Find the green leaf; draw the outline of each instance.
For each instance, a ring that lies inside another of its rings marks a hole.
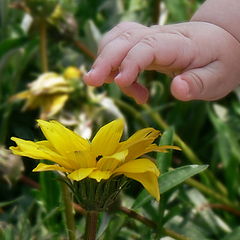
[[[218,160],[222,163],[224,169],[223,173],[226,180],[226,183],[230,198],[237,198],[237,193],[236,189],[238,188],[239,184],[239,174],[240,152],[240,146],[239,142],[238,133],[237,134],[238,129],[234,129],[230,123],[231,115],[227,113],[225,118],[228,118],[229,120],[225,119],[220,115],[220,110],[227,111],[227,109],[222,106],[218,104],[214,104],[212,108],[208,107],[208,113],[211,121],[217,132],[216,139],[216,148]],[[218,111],[218,116],[217,113],[217,109],[221,109]],[[213,110],[215,107],[215,113]]]
[[[18,202],[21,197],[18,198],[10,201],[2,202],[0,202],[0,208],[5,207],[12,204],[17,202],[17,200]]]
[[[92,20],[88,20],[90,21],[87,21],[84,27],[85,32],[85,36],[86,35],[84,39],[88,46],[93,52],[97,52],[97,48],[98,44],[99,43],[101,38],[102,38],[102,34],[101,33],[97,27]]]
[[[238,227],[235,229],[230,233],[225,236],[222,240],[239,240],[240,238],[240,227]]]
[[[108,226],[108,227],[104,233],[104,240],[108,240],[117,239],[118,236],[119,238],[119,234],[123,228],[128,219],[128,216],[124,214],[113,214],[111,218],[111,220]]]
[[[26,42],[26,38],[24,37],[21,38],[11,39],[4,40],[4,41],[0,43],[0,58],[4,55],[9,51],[11,51],[15,48],[17,48],[22,47],[25,42]]]
[[[103,234],[107,228],[112,218],[112,215],[109,214],[104,212],[102,216],[101,215],[100,224],[97,234],[97,239],[99,239]]]
[[[172,152],[171,150],[167,153],[160,153],[162,152],[157,153],[156,164],[162,174],[168,171],[169,167],[171,166],[172,156]],[[159,145],[172,145],[173,143],[173,135],[174,131],[173,128],[169,128],[169,129],[165,131],[161,137]]]
[[[230,231],[230,229],[226,222],[217,215],[211,208],[212,207],[202,207],[204,206],[208,206],[209,202],[207,198],[200,192],[196,189],[189,189],[186,193],[186,194],[194,206],[194,208],[196,211],[197,217],[198,219],[202,219],[202,226],[205,226],[206,231],[209,231],[211,234],[218,235],[221,231],[228,232]]]
[[[182,183],[189,178],[205,170],[208,166],[209,165],[188,165],[186,166],[180,167],[178,168],[165,173],[159,177],[160,194],[161,193],[162,194]],[[152,198],[144,189],[139,195],[134,203],[132,207],[136,209],[140,207],[150,200]]]
[[[188,179],[189,178],[205,170],[208,166],[209,165],[187,165],[168,172],[160,176],[159,180],[160,190],[161,194],[162,194],[169,190]]]
[[[51,172],[41,172],[40,175],[40,179],[41,191],[39,191],[39,198],[43,201],[47,214],[54,210],[58,208],[60,203],[60,191],[59,182],[57,181],[55,173]],[[52,232],[57,231],[62,227],[62,225],[58,223],[58,218],[60,217],[55,214],[48,218],[47,216],[46,220],[49,228]]]

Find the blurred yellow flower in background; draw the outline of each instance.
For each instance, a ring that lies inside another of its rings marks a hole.
[[[83,71],[83,69],[81,70],[73,66],[71,66],[67,67],[64,71],[63,76],[65,79],[79,79],[83,74],[84,69]]]
[[[47,171],[52,170],[66,173],[68,178],[76,181],[80,181],[86,178],[91,178],[99,182],[104,179],[108,179],[113,176],[124,175],[135,180],[140,182],[150,194],[158,200],[160,199],[158,181],[159,171],[155,164],[148,158],[137,158],[145,154],[154,151],[165,152],[169,149],[179,149],[178,147],[172,146],[158,146],[152,142],[160,135],[159,131],[152,128],[145,128],[136,132],[126,141],[120,142],[124,127],[124,123],[122,119],[118,119],[102,127],[97,133],[91,142],[83,138],[72,131],[66,128],[57,121],[49,121],[38,120],[38,123],[47,140],[35,142],[23,140],[12,136],[12,140],[16,142],[17,146],[10,148],[14,154],[25,156],[36,159],[47,159],[57,164],[51,165],[41,163],[32,171]]]
[[[59,74],[53,72],[49,72],[42,74],[34,81],[28,84],[28,90],[23,91],[15,95],[11,99],[13,100],[22,99],[26,100],[23,110],[40,108],[41,113],[40,114],[40,119],[46,119],[53,116],[61,110],[69,97],[69,93],[73,91],[73,88],[68,80],[74,78],[79,78],[81,74],[80,70],[75,67],[66,68],[63,76]]]

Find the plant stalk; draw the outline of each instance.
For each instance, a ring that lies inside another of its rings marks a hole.
[[[165,228],[163,228],[162,231],[164,235],[169,236],[174,239],[179,240],[189,240],[191,239],[187,237],[177,233],[169,229]]]
[[[74,218],[73,209],[72,195],[69,190],[67,185],[63,182],[61,182],[62,198],[64,205],[64,213],[66,224],[67,229],[68,237],[69,240],[76,240],[75,231],[76,227],[75,226],[75,222]]]
[[[40,42],[39,49],[40,47],[40,56],[41,66],[42,72],[47,72],[48,70],[48,64],[47,47],[47,24],[45,20],[46,19],[41,19],[40,22],[39,26]]]
[[[85,236],[85,240],[95,240],[96,238],[97,229],[98,213],[97,211],[87,211],[86,214],[86,219]]]
[[[79,39],[74,39],[73,41],[74,45],[78,48],[87,56],[93,60],[97,59],[96,58],[96,55],[90,50],[89,50],[87,46],[82,43]]]

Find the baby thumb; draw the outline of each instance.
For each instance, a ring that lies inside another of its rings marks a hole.
[[[181,101],[198,100],[215,100],[220,98],[228,94],[232,90],[230,86],[227,86],[223,84],[224,77],[217,62],[213,62],[201,68],[197,68],[188,70],[179,75],[174,78],[171,84],[171,91],[174,97]]]

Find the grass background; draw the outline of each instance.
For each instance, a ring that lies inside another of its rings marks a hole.
[[[239,197],[240,197],[239,177],[240,155],[240,106],[238,89],[222,100],[211,102],[196,101],[186,102],[177,101],[169,93],[170,79],[165,75],[154,72],[145,72],[140,75],[141,80],[151,90],[151,97],[148,105],[140,106],[135,104],[134,101],[123,95],[115,85],[111,84],[94,90],[96,95],[103,93],[112,100],[119,111],[125,118],[128,124],[128,135],[143,127],[151,126],[163,131],[167,130],[167,141],[172,141],[183,148],[183,152],[174,152],[171,167],[177,168],[190,164],[209,164],[208,170],[202,174],[163,194],[160,208],[152,199],[141,205],[135,209],[156,223],[159,223],[194,240],[236,240],[240,239],[239,217],[240,213]],[[62,73],[67,66],[84,66],[89,69],[97,50],[97,45],[103,34],[121,21],[134,21],[147,25],[157,24],[159,19],[166,24],[187,21],[203,1],[193,0],[90,0],[78,0],[74,1],[60,0],[56,3],[61,4],[62,11],[56,21],[48,22],[47,35],[48,40],[47,53],[49,71]],[[9,137],[14,136],[32,140],[42,138],[41,134],[36,127],[35,121],[39,116],[39,109],[22,112],[23,102],[10,102],[11,96],[25,89],[28,83],[37,78],[42,72],[39,49],[39,22],[35,15],[34,22],[27,29],[26,12],[21,1],[1,0],[0,5],[0,143],[3,148],[8,148],[12,143]],[[38,174],[30,172],[37,162],[23,158],[24,170],[17,179],[6,182],[9,171],[5,164],[10,158],[1,152],[0,211],[0,239],[66,239],[62,209],[63,209],[59,184],[54,173]],[[106,213],[101,215],[99,233],[100,239],[158,239],[153,229],[127,216],[122,212]],[[90,99],[85,94],[86,86],[81,86],[71,96],[64,109],[53,118],[60,119],[67,112],[73,119],[78,119],[76,125],[81,125],[79,114],[85,112],[90,119],[93,132],[104,123],[116,117],[108,108],[104,108],[101,103]],[[134,183],[121,197],[122,204],[129,207],[139,204],[140,184]],[[76,210],[77,236],[80,237],[84,230],[84,217]],[[53,1],[41,1],[46,3],[44,13],[52,12]],[[20,169],[19,164],[15,164],[15,171]],[[161,3],[161,9],[157,8]]]

